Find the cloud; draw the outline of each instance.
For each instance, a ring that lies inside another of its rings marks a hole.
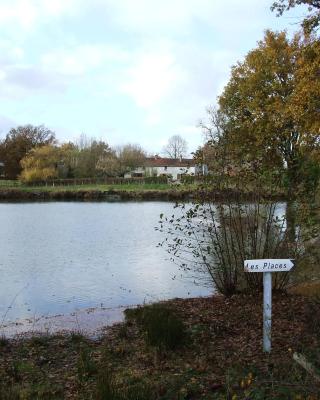
[[[263,35],[263,29],[272,26],[279,29],[287,24],[286,18],[276,19],[269,9],[271,0],[221,1],[197,0],[70,0],[0,0],[0,97],[9,101],[3,102],[2,112],[23,120],[30,117],[30,121],[35,121],[42,114],[47,120],[42,122],[61,125],[61,132],[88,130],[98,137],[100,127],[106,124],[116,130],[111,134],[115,141],[118,136],[123,142],[138,140],[152,148],[173,134],[183,134],[191,143],[199,134],[195,127],[199,119],[204,116],[206,106],[215,103],[217,95],[221,92],[230,75],[230,66],[248,52]],[[56,107],[51,107],[54,98]],[[28,113],[24,111],[28,103]]]
[[[44,93],[63,92],[78,82],[82,81],[82,87],[86,87],[85,80],[91,83],[91,91],[100,91],[101,87],[92,83],[98,80],[96,73],[101,68],[101,79],[106,85],[110,85],[110,80],[104,79],[108,69],[108,64],[112,64],[113,68],[117,63],[124,63],[127,58],[127,52],[114,46],[104,44],[84,45],[76,45],[65,48],[60,48],[41,54],[38,61],[28,62],[24,61],[24,52],[21,48],[10,46],[10,41],[5,41],[0,44],[0,97],[7,98],[19,98],[40,90]]]
[[[11,2],[0,2],[0,23],[3,25],[16,24],[20,27],[24,29],[28,29],[33,26],[38,14],[37,8],[33,2],[26,0],[18,0]]]
[[[0,0],[0,22],[2,26],[12,27],[13,24],[15,29],[20,29],[28,31],[34,29],[39,22],[49,17],[59,17],[65,14],[75,13],[77,9],[77,0],[12,0],[9,2],[6,0]]]
[[[233,30],[231,27],[238,27],[243,30],[247,28],[246,21],[250,21],[250,24],[259,24],[259,20],[250,18],[252,10],[256,9],[257,0],[246,0],[245,2],[237,0],[229,0],[227,3],[223,1],[201,0],[165,0],[159,1],[153,0],[92,0],[99,9],[103,12],[117,25],[128,31],[139,33],[145,36],[163,36],[167,37],[173,34],[186,38],[192,32],[192,28],[201,25],[209,25],[214,28],[217,27],[225,32]],[[270,4],[270,0],[261,0],[259,10],[263,10],[261,14],[269,12]]]
[[[133,99],[139,107],[147,109],[157,105],[170,95],[176,85],[179,85],[184,79],[184,72],[177,62],[173,53],[168,49],[155,48],[154,50],[141,52],[136,56],[132,66],[128,68],[126,81],[121,87],[122,91]]]
[[[10,84],[21,89],[29,90],[52,89],[60,91],[65,89],[67,84],[65,80],[60,75],[52,73],[42,70],[37,67],[29,66],[15,66],[10,68],[9,68],[5,74],[5,79],[2,80],[9,84]],[[0,77],[1,80],[1,74]]]
[[[17,45],[16,45],[9,40],[2,39],[1,41],[0,39],[0,66],[10,65],[19,62],[23,59],[24,53],[24,52],[23,48]]]
[[[25,62],[25,51],[22,47],[17,46],[9,40],[2,39],[0,42],[0,98],[6,98],[17,99],[25,96],[36,90],[44,90],[49,89],[60,90],[64,90],[67,81],[60,75],[51,71],[47,71],[40,66]]]
[[[2,115],[0,115],[0,139],[5,137],[5,136],[11,128],[17,125],[15,121],[12,119],[6,116]]]
[[[80,45],[64,48],[56,49],[42,55],[41,59],[41,63],[44,68],[67,75],[79,76],[103,66],[107,62],[122,62],[126,60],[127,56],[127,52],[113,46],[94,44],[92,45]]]
[[[154,128],[164,123],[181,126],[186,124],[195,126],[205,111],[206,106],[215,102],[217,96],[222,89],[221,82],[225,83],[234,57],[233,52],[228,50],[208,51],[208,47],[195,43],[187,44],[172,40],[168,41],[155,42],[133,56],[133,65],[129,67],[124,75],[124,82],[120,86],[120,90],[132,99],[137,106],[144,111],[144,125],[148,128]]]

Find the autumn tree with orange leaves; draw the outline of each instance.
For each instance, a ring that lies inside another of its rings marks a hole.
[[[239,62],[232,69],[231,78],[219,99],[220,111],[225,115],[226,125],[224,134],[235,150],[239,161],[257,159],[262,160],[262,165],[267,165],[274,159],[281,159],[287,172],[289,195],[292,196],[303,179],[303,171],[307,162],[318,159],[319,153],[320,117],[320,42],[310,37],[305,38],[297,34],[290,41],[285,32],[276,33],[267,31],[263,40],[259,42],[257,48],[249,52],[243,62]]]

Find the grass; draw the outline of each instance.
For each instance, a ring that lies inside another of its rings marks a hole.
[[[0,179],[0,188],[13,188],[20,187],[21,185],[20,181],[14,180],[4,180]]]
[[[151,387],[147,385],[144,381],[140,380],[133,382],[125,388],[121,387],[116,380],[114,374],[107,369],[104,369],[100,374],[97,379],[97,384],[95,396],[95,400],[149,400],[153,398],[153,392]]]
[[[182,321],[171,308],[166,305],[160,303],[137,308],[135,309],[127,309],[125,313],[127,321],[135,320],[136,323],[140,326],[141,330],[145,335],[148,344],[155,347],[160,351],[165,350],[173,350],[184,344],[186,337],[186,332],[185,327]]]
[[[92,357],[90,348],[86,345],[82,344],[80,347],[79,351],[79,355],[77,363],[77,368],[78,378],[80,382],[87,380],[97,372],[97,367]]]
[[[315,315],[310,324],[310,300],[298,295],[275,295],[273,305],[273,352],[269,355],[263,354],[261,336],[262,326],[261,303],[262,299],[255,296],[234,296],[227,300],[221,297],[198,299],[177,300],[127,311],[127,322],[110,327],[99,340],[91,340],[78,333],[52,336],[46,336],[45,342],[38,339],[15,339],[0,350],[0,399],[8,400],[61,399],[96,400],[226,400],[269,400],[319,400],[320,386],[292,358],[293,351],[302,352],[318,367],[320,359],[320,336],[319,332],[320,314]],[[167,334],[165,328],[171,330],[168,316],[176,318],[183,324],[178,330],[174,327],[173,332],[185,331],[184,340],[177,340],[178,346],[162,346]],[[154,342],[147,334],[150,325],[158,328]]]
[[[63,191],[108,191],[112,190],[131,191],[142,191],[157,190],[161,191],[173,189],[173,187],[168,184],[116,184],[112,185],[100,184],[68,185],[58,186],[30,186],[22,184],[17,181],[4,181],[0,180],[0,190],[4,188],[7,189],[16,189],[29,192],[36,191],[54,192]],[[186,189],[196,189],[198,185],[192,184],[188,184],[184,185],[180,185],[174,186],[175,190]]]
[[[30,340],[32,346],[36,346],[41,347],[39,346],[47,347],[50,341],[50,335],[48,334],[40,334],[38,335],[33,336]]]

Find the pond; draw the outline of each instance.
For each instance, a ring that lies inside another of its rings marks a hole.
[[[0,315],[1,323],[40,316],[71,313],[77,310],[99,307],[114,308],[176,297],[191,297],[211,294],[209,289],[194,285],[191,281],[182,277],[178,266],[171,262],[165,250],[156,246],[163,239],[162,234],[154,229],[158,222],[160,213],[170,214],[175,204],[166,202],[92,202],[88,203],[74,202],[49,202],[47,203],[0,203]]]

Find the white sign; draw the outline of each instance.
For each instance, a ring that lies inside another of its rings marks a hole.
[[[293,267],[294,265],[291,259],[259,259],[255,260],[245,260],[244,264],[244,268],[245,272],[283,272],[290,271]]]
[[[272,307],[272,272],[286,272],[291,270],[294,267],[293,260],[289,259],[259,259],[255,260],[245,260],[244,264],[244,268],[245,272],[258,272],[263,273],[263,350],[269,353],[271,350],[271,329]]]

